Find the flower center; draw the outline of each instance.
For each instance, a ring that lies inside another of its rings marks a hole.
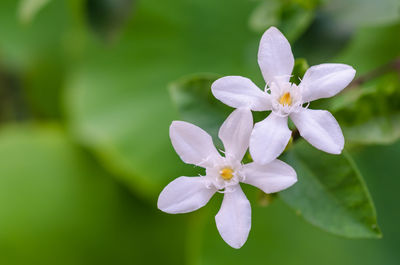
[[[286,105],[290,106],[292,104],[292,100],[291,96],[289,92],[284,93],[281,97],[280,96],[279,103],[284,106]]]
[[[229,180],[232,179],[233,175],[234,172],[232,168],[228,167],[226,167],[219,171],[221,177],[225,180]]]

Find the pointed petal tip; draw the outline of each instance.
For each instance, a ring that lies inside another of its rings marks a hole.
[[[157,208],[161,211],[165,213],[171,214],[175,214],[175,213],[168,210],[168,206],[167,208],[164,204],[163,206],[163,200],[161,198],[161,193],[157,201]]]
[[[163,195],[165,188],[160,194],[157,201],[157,208],[161,211],[165,213],[171,214],[175,214],[179,212],[173,211],[170,210],[168,206],[166,200],[165,196]]]
[[[348,67],[350,67],[350,71],[352,71],[353,78],[354,78],[356,74],[356,70],[351,66]]]
[[[356,70],[351,66],[346,64],[336,63],[325,63],[323,64],[315,65],[309,68],[306,72],[300,84],[303,90],[303,101],[308,102],[316,100],[322,98],[329,98],[334,96],[340,92],[349,85],[354,78],[356,74]]]
[[[354,77],[356,73],[356,72],[355,68],[350,65],[344,64],[339,64],[337,65],[341,65],[345,68],[343,69],[350,72],[348,73],[352,73],[350,74],[353,75],[353,79]]]
[[[294,169],[290,165],[280,160],[276,159],[270,163],[263,165],[259,164],[256,162],[249,163],[244,166],[243,173],[246,177],[243,181],[245,183],[256,187],[264,192],[264,193],[269,194],[279,192],[286,189],[290,187],[297,182],[297,175]]]
[[[226,156],[232,156],[241,161],[245,154],[249,144],[249,140],[253,127],[253,119],[252,114],[250,109],[246,108],[238,108],[232,112],[224,122],[220,128],[218,135],[222,141],[225,149]]]
[[[344,146],[340,146],[338,145],[336,149],[329,150],[331,151],[327,153],[329,153],[334,155],[338,155],[342,154]]]
[[[170,212],[168,212],[168,209],[163,207],[161,202],[160,201],[160,197],[157,202],[157,208],[161,211],[165,213],[173,214]]]
[[[201,177],[183,177],[179,177],[168,184],[161,192],[158,198],[157,205],[158,209],[164,212],[171,214],[181,214],[191,212],[196,210],[206,205],[213,195],[215,194],[216,190],[205,187]]]
[[[282,33],[278,28],[274,26],[270,26],[265,32],[264,34],[268,32],[279,32],[281,35]]]
[[[171,131],[172,131],[178,127],[186,123],[187,122],[177,120],[173,120],[175,121],[172,121],[169,128],[169,132],[171,133]]]
[[[270,27],[269,29],[265,31],[261,38],[257,58],[258,56],[258,63],[265,81],[268,83],[270,82],[289,81],[293,69],[294,63],[294,59],[290,43],[281,31],[274,27]],[[282,77],[282,80],[277,80],[276,81],[277,77]]]
[[[242,246],[246,243],[245,242],[233,243],[228,243],[227,241],[227,244],[231,247],[235,249],[239,249],[243,247]]]
[[[287,188],[291,187],[292,186],[296,183],[298,182],[297,174],[298,173],[294,172],[295,175],[294,176],[292,179],[293,180],[288,183],[288,187]]]
[[[222,237],[222,238],[226,244],[227,244],[231,247],[235,249],[239,249],[242,248],[247,241],[247,237],[245,240],[237,241],[227,240],[227,239]]]
[[[215,159],[219,159],[220,155],[215,147],[212,139],[210,135],[205,131],[199,127],[193,124],[187,122],[181,121],[173,121],[170,127],[170,136],[171,142],[176,152],[179,156],[183,162],[203,167],[212,166],[215,160]]]
[[[226,76],[215,80],[211,86],[211,91],[215,98],[227,105],[234,108],[248,108],[255,111],[261,111],[270,110],[270,100],[267,94],[257,87],[250,79],[240,76]]]
[[[327,153],[336,155],[341,154],[344,147],[345,140],[340,126],[337,121],[332,114],[328,111],[324,110],[319,110],[305,109],[295,114],[291,114],[291,118],[294,123],[299,131],[300,135],[309,143],[316,148]]]
[[[215,217],[215,221],[219,232],[222,238],[227,244],[233,248],[238,249],[244,245],[247,240],[249,233],[251,229],[251,208],[250,203],[240,187],[239,185],[236,190],[230,193],[225,193],[224,196],[221,207],[216,216]]]

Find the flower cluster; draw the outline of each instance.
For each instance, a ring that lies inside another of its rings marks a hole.
[[[223,204],[215,217],[216,225],[221,236],[231,247],[240,248],[246,242],[251,226],[251,207],[239,184],[242,183],[250,184],[268,194],[278,192],[292,186],[297,180],[296,172],[291,166],[277,159],[287,146],[292,134],[287,124],[289,116],[296,126],[301,136],[317,149],[334,154],[340,154],[344,145],[344,137],[336,120],[328,111],[308,109],[309,102],[317,99],[332,97],[346,87],[354,77],[355,71],[351,66],[340,64],[323,64],[311,67],[306,72],[299,86],[289,82],[294,64],[294,59],[289,42],[278,29],[271,27],[264,34],[261,40],[258,55],[258,62],[266,83],[264,90],[259,89],[250,79],[239,76],[229,76],[218,79],[212,85],[212,92],[215,97],[227,105],[236,108],[223,123],[218,134],[225,148],[224,156],[215,148],[211,136],[195,125],[181,121],[173,121],[170,127],[170,137],[174,148],[184,162],[205,168],[206,172],[205,176],[193,177],[182,176],[169,183],[161,193],[158,200],[158,208],[167,213],[187,213],[203,207],[217,191],[224,193]],[[271,111],[268,117],[254,125],[251,111]],[[242,165],[242,160],[248,148],[254,162]]]

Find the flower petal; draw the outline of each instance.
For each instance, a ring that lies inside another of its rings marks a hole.
[[[231,157],[235,158],[240,161],[241,161],[247,150],[249,143],[250,135],[252,131],[253,127],[253,118],[250,109],[237,109],[230,114],[221,127],[219,131],[219,137],[222,141],[224,145],[226,157]]]
[[[300,85],[303,90],[303,102],[307,102],[322,98],[327,98],[331,97],[335,95],[345,88],[353,79],[356,72],[351,66],[343,64],[321,64],[314,66],[310,67],[306,72],[302,80]]]
[[[254,111],[263,111],[271,109],[269,94],[264,92],[257,87],[250,79],[244,77],[238,76],[226,76],[215,81],[212,85],[212,92],[215,97],[222,102],[227,105],[236,108],[248,108]]]
[[[246,241],[251,228],[251,207],[249,202],[242,190],[239,184],[234,191],[225,193],[221,207],[219,211],[215,217],[216,224],[219,232],[224,241],[232,247],[237,249],[242,247]]]
[[[310,144],[319,149],[328,153],[335,154],[340,154],[344,146],[344,138],[340,127],[336,120],[330,112],[323,110],[316,110],[304,109],[299,112],[290,114],[290,117],[298,129],[301,136],[307,140]]]
[[[217,190],[214,188],[207,188],[202,178],[203,177],[179,177],[167,185],[160,194],[159,196],[157,205],[159,209],[165,212],[173,214],[180,213],[185,213],[194,211],[204,206],[210,199]]]
[[[264,78],[267,83],[272,82],[288,82],[294,65],[294,58],[292,53],[290,44],[283,34],[275,27],[271,27],[263,34],[260,44],[258,54],[258,62]]]
[[[291,136],[291,132],[288,127],[287,122],[287,117],[282,117],[275,114],[271,113],[267,118],[260,122],[256,123],[250,138],[250,153],[254,161],[260,164],[265,164],[270,162],[278,157],[284,150],[289,141]]]
[[[206,132],[200,128],[190,123],[185,122],[181,121],[173,121],[170,127],[170,136],[172,144],[174,148],[180,157],[185,163],[192,164],[204,167],[213,166],[216,159],[219,159],[220,156],[213,143],[211,136]]]
[[[282,161],[277,159],[265,165],[261,165],[253,162],[245,165],[242,170],[243,174],[245,178],[242,182],[252,185],[260,189],[266,193],[273,193],[278,192],[287,188],[291,186],[297,182],[297,176],[295,170],[290,166]]]

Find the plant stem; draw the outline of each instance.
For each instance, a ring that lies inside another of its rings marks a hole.
[[[345,90],[345,91],[348,90],[353,89],[365,83],[391,71],[398,71],[400,74],[400,57],[398,57],[390,62],[367,73],[353,80]]]

